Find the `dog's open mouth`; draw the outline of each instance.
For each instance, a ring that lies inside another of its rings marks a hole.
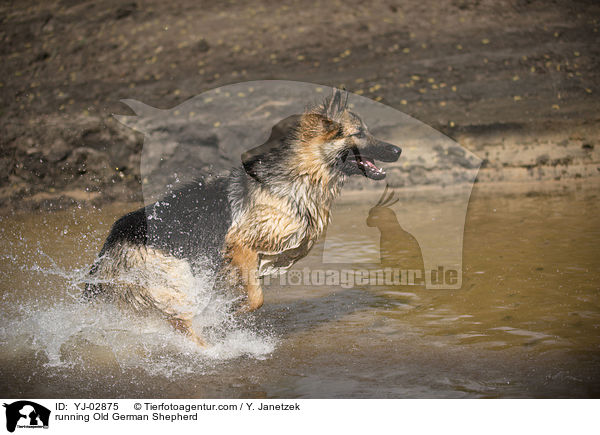
[[[369,146],[362,149],[355,147],[352,150],[354,161],[359,173],[370,179],[379,180],[386,178],[386,173],[384,169],[379,167],[375,164],[375,160],[379,160],[385,162],[393,162],[397,161],[401,153],[401,149],[391,144],[380,141],[376,141]]]
[[[357,165],[362,172],[364,176],[371,179],[378,180],[385,179],[386,173],[383,169],[377,166],[372,158],[361,155],[355,155]]]

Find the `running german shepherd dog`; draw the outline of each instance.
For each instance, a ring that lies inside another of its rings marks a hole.
[[[99,297],[139,311],[155,311],[167,319],[174,327],[202,345],[203,341],[192,329],[194,295],[190,284],[195,272],[209,266],[216,269],[221,282],[240,289],[246,297],[240,312],[254,311],[264,303],[259,278],[291,266],[306,255],[325,230],[330,220],[330,210],[347,176],[361,175],[374,180],[385,179],[386,173],[374,164],[374,160],[393,162],[398,160],[402,149],[375,139],[359,116],[347,109],[347,96],[335,89],[333,95],[322,104],[302,114],[288,118],[274,127],[270,138],[266,143],[244,154],[242,167],[228,176],[206,183],[199,181],[186,186],[161,200],[124,216],[115,222],[91,270],[83,297],[90,299]]]

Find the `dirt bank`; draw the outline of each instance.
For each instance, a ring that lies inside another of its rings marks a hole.
[[[427,0],[321,3],[309,6],[299,1],[234,1],[214,3],[186,0],[171,4],[152,0],[131,2],[62,0],[53,2],[25,1],[0,5],[1,68],[0,207],[5,210],[21,208],[55,208],[88,201],[99,204],[116,200],[141,200],[139,160],[144,136],[117,124],[111,114],[132,114],[119,100],[129,97],[159,108],[171,108],[204,91],[239,81],[274,79],[294,80],[341,87],[394,107],[451,136],[483,159],[479,182],[598,179],[600,163],[599,138],[600,47],[597,43],[600,5],[592,1],[513,1],[459,0],[443,3]],[[442,168],[432,167],[406,177],[413,184],[438,182]]]

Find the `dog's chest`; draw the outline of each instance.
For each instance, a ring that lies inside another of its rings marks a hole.
[[[259,253],[258,273],[260,277],[273,274],[282,273],[288,269],[299,260],[303,258],[308,254],[314,243],[313,239],[306,238],[299,246],[284,250],[278,253]]]
[[[269,248],[264,251],[258,250],[258,275],[263,276],[283,272],[291,267],[295,263],[306,256],[315,243],[324,232],[329,222],[331,205],[335,192],[323,192],[309,187],[304,184],[298,184],[291,194],[293,201],[286,200],[279,202],[280,208],[273,216],[281,216],[281,222],[286,223],[277,227],[294,228],[293,232],[281,231],[276,231],[264,236],[272,241]],[[270,201],[271,205],[277,201]]]

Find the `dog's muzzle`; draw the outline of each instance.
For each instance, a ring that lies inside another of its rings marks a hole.
[[[373,144],[368,146],[366,149],[362,150],[362,153],[376,160],[379,160],[385,162],[396,162],[399,158],[401,154],[402,150],[398,147],[392,144],[382,141],[375,140]]]
[[[375,164],[375,160],[379,160],[385,162],[394,162],[398,160],[401,154],[401,148],[383,141],[373,140],[367,147],[361,148],[355,147],[352,149],[357,169],[366,177],[375,180],[380,180],[386,177],[386,172]]]

